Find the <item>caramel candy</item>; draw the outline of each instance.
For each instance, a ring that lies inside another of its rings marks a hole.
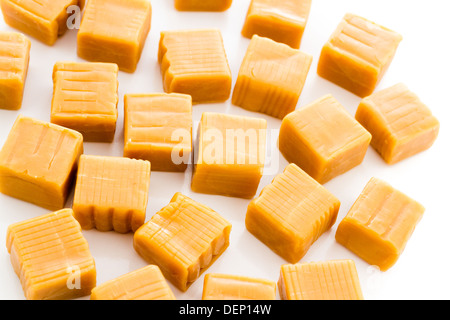
[[[69,128],[76,130],[83,134],[84,141],[95,142],[112,142],[115,134],[118,115],[117,105],[118,101],[118,65],[111,63],[95,63],[59,62],[54,65],[53,76],[53,95],[51,113],[51,122]]]
[[[134,248],[148,263],[158,265],[166,278],[182,291],[186,291],[190,286],[229,246],[229,236],[231,229],[231,224],[210,208],[187,197],[180,193],[176,193],[169,204],[159,212],[152,216],[150,220],[135,232],[134,239]]]
[[[213,273],[215,274],[206,274],[204,278],[204,282],[202,298],[204,300],[275,300],[276,296],[276,283],[270,280],[233,275],[221,274]]]
[[[397,33],[361,17],[351,14],[346,14],[344,18],[322,49],[317,71],[320,76],[363,98],[373,93],[376,87],[388,68],[403,37]]]
[[[198,131],[198,150],[194,159],[194,166],[191,187],[194,192],[244,198],[252,198],[256,193],[263,173],[265,160],[267,122],[263,119],[224,114],[205,112],[202,116]]]
[[[61,210],[10,225],[7,230],[6,243],[7,250],[10,254],[11,262],[15,272],[19,277],[25,296],[29,300],[54,300],[71,299],[89,295],[96,284],[96,272],[95,261],[91,255],[87,241],[83,236],[78,222],[74,219],[71,208]]]
[[[182,172],[186,170],[191,157],[192,147],[192,128],[193,124],[192,115],[192,100],[191,96],[182,94],[126,94],[124,98],[124,106],[125,110],[124,121],[124,156],[126,157],[147,160],[151,162],[152,167],[152,171],[175,171]]]
[[[353,260],[330,260],[332,261],[291,264],[286,264],[281,266],[280,275],[278,285],[281,300],[364,300],[359,279],[355,264]]]
[[[300,47],[301,41],[308,19],[311,7],[311,0],[252,0],[250,4],[244,26],[242,30],[243,37],[251,38],[256,34],[260,36],[269,38],[277,42],[284,43],[296,49]]]
[[[12,32],[0,32],[0,109],[17,110],[21,108],[22,104],[24,89],[27,76],[30,54],[30,49],[31,43],[29,39],[20,33]]]
[[[147,0],[89,0],[86,6],[77,36],[78,54],[81,58],[95,62],[105,62],[116,63],[120,70],[131,73],[135,71],[141,56],[151,25],[152,10],[151,3]]]
[[[385,271],[394,265],[403,251],[416,226],[421,219],[425,210],[423,206],[380,179],[372,178],[368,183],[346,216],[339,225],[336,232],[336,240],[341,244],[372,265],[378,265],[381,271]]]
[[[58,210],[64,207],[71,188],[79,157],[83,152],[83,138],[81,134],[73,130],[49,123],[19,115],[16,120],[0,152],[0,192],[18,199],[32,203],[50,210]]]
[[[222,102],[227,100],[231,94],[232,78],[220,30],[212,29],[200,30],[174,31],[169,31],[161,32],[159,47],[158,58],[161,69],[164,90],[168,93],[181,93],[191,95],[194,104],[203,103],[207,103]]]
[[[232,4],[232,0],[175,0],[175,8],[180,11],[225,11],[230,8],[231,4]]]
[[[109,231],[113,230],[120,233],[135,232],[145,221],[150,181],[150,165],[149,161],[130,159],[120,157],[81,155],[75,189],[73,208],[75,217],[80,223],[83,229],[95,228],[101,231]]]
[[[409,90],[404,84],[401,83],[375,93],[363,99],[360,104],[355,115],[356,119],[371,133],[373,138],[371,144],[374,148],[388,164],[393,164],[410,157],[425,150],[429,149],[437,138],[440,126],[439,122],[432,114],[430,110],[425,104],[420,101],[419,97]]]
[[[92,289],[90,300],[174,300],[176,299],[172,291],[166,281],[158,266],[152,265],[147,266],[110,280]]]
[[[371,141],[371,134],[353,118],[337,100],[332,95],[327,95],[310,104],[295,111],[285,117],[282,122],[279,137],[279,150],[290,163],[295,163],[320,183],[325,183],[361,164],[364,158]]]
[[[340,206],[340,201],[321,185],[308,175],[295,164],[290,164],[285,168],[284,172],[276,177],[271,184],[265,187],[259,196],[251,201],[248,207],[245,222],[247,230],[281,257],[292,263],[296,263],[304,256],[311,246],[320,236],[334,225]]]
[[[310,68],[312,61],[312,56],[273,40],[255,35],[253,36],[241,66],[232,97],[232,103],[248,110],[267,114],[282,119],[289,113],[295,110]]]
[[[69,16],[67,8],[73,5],[83,6],[84,1],[72,0],[3,0],[0,2],[5,22],[12,27],[17,29],[24,33],[29,35],[48,45],[52,45],[57,41],[58,37],[64,34],[67,30],[67,21]]]

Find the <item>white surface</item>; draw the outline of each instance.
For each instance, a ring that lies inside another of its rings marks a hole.
[[[298,108],[330,92],[354,115],[360,99],[354,95],[318,77],[316,71],[320,49],[346,12],[352,12],[377,22],[402,34],[404,39],[389,70],[378,87],[380,89],[402,82],[419,95],[441,122],[440,137],[430,150],[390,167],[370,148],[363,164],[326,184],[327,188],[341,200],[342,206],[335,226],[314,243],[301,262],[354,258],[365,299],[448,299],[450,280],[448,269],[450,261],[448,249],[450,217],[447,201],[449,174],[450,108],[448,100],[450,66],[448,54],[450,47],[447,39],[450,26],[448,1],[386,0],[369,1],[353,0],[314,0],[310,16],[300,49],[313,55],[314,59]],[[335,242],[334,236],[337,226],[372,175],[381,178],[423,204],[427,210],[399,260],[393,268],[384,273],[378,271]],[[153,0],[153,16],[152,27],[137,71],[133,74],[119,72],[119,118],[115,140],[112,144],[85,143],[85,154],[122,155],[123,141],[123,93],[162,92],[162,83],[157,57],[159,35],[162,30],[218,27],[222,30],[234,82],[249,41],[240,34],[250,0],[235,0],[231,8],[225,13],[183,13],[175,11],[172,0]],[[180,191],[217,211],[233,224],[230,247],[206,272],[237,274],[278,280],[280,265],[286,263],[245,230],[244,221],[248,200],[221,197],[193,193],[190,189],[190,170],[184,174],[152,172],[147,219],[167,204],[175,192]],[[3,144],[16,117],[21,114],[48,121],[52,94],[52,69],[55,62],[61,60],[82,61],[76,55],[76,30],[70,30],[51,48],[32,39],[31,59],[22,109],[18,111],[0,110],[0,146]],[[96,262],[98,284],[146,265],[134,250],[132,244],[132,234],[123,235],[112,232],[104,233],[95,230],[83,231]],[[47,213],[44,209],[0,194],[0,299],[24,299],[20,283],[11,266],[5,244],[6,229],[9,224]],[[267,118],[269,129],[278,129],[281,121],[261,114],[251,113],[234,106],[229,99],[226,103],[194,106],[194,121],[199,121],[202,111],[211,111]],[[277,137],[272,135],[268,153],[268,161],[278,161],[278,170],[264,175],[260,185],[260,189],[269,183],[277,172],[282,172],[287,163],[280,155],[276,145]],[[178,299],[201,299],[204,274],[184,294],[171,286]],[[3,22],[0,17],[0,30],[13,30]],[[66,206],[71,207],[71,198]]]

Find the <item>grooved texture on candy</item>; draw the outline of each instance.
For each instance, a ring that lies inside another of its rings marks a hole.
[[[96,284],[96,269],[94,260],[90,253],[88,244],[81,231],[80,225],[73,217],[71,208],[61,210],[10,225],[7,230],[6,244],[14,270],[20,279],[26,298],[30,300],[52,300],[71,299],[91,294],[91,290]]]
[[[0,191],[5,194],[37,205],[52,210],[58,210],[63,208],[71,189],[79,157],[83,152],[83,139],[81,134],[73,130],[35,119],[19,115],[16,120],[0,152]]]
[[[417,95],[411,92],[404,84],[400,83],[393,86],[377,92],[363,99],[358,108],[355,117],[372,135],[373,138],[371,144],[374,148],[388,164],[394,164],[430,148],[438,137],[440,127],[440,123],[432,114],[431,110],[421,101]]]
[[[79,221],[83,229],[95,228],[101,231],[115,231],[121,233],[136,231],[145,221],[151,171],[149,161],[132,159],[121,157],[81,155],[77,177],[73,205],[75,218]]]
[[[151,3],[147,0],[89,0],[86,6],[77,36],[77,50],[80,57],[89,61],[96,62],[103,62],[116,63],[122,71],[133,73],[137,67],[151,27],[152,10]]]
[[[317,71],[320,76],[363,98],[373,93],[376,87],[389,67],[393,59],[399,45],[402,40],[402,36],[395,32],[366,19],[353,14],[346,14],[343,19],[322,49]]]
[[[284,43],[296,49],[300,47],[301,42],[306,25],[308,20],[311,7],[311,0],[252,0],[250,4],[242,31],[242,35],[248,38],[252,38],[255,34],[260,36],[269,38],[277,42]]]
[[[296,263],[304,256],[311,246],[320,236],[334,225],[340,206],[340,201],[326,189],[308,175],[295,164],[289,164],[282,173],[276,176],[272,183],[264,187],[259,197],[252,200],[248,206],[245,221],[247,230],[277,254],[290,263]]]
[[[158,59],[161,69],[164,90],[168,93],[180,93],[192,95],[193,104],[204,103],[222,102],[227,100],[231,94],[232,78],[223,42],[221,31],[217,29],[200,29],[198,30],[168,31],[161,32],[158,55]]]
[[[181,291],[186,291],[189,287],[229,246],[229,237],[232,225],[216,212],[210,208],[191,199],[180,193],[176,193],[169,204],[153,216],[140,228],[134,233],[134,248],[148,263],[158,265],[166,278]]]
[[[232,4],[232,0],[175,0],[175,8],[180,11],[225,11],[230,8]]]
[[[295,110],[306,80],[312,61],[312,56],[273,40],[255,35],[251,40],[245,56],[240,68],[239,74],[234,89],[232,99],[232,103],[250,111],[265,113],[276,118],[283,119],[286,115]]]
[[[275,300],[276,296],[276,282],[264,279],[226,274],[211,273],[205,275],[202,297],[203,300]]]
[[[0,32],[0,109],[17,110],[21,108],[22,104],[24,89],[27,76],[29,63],[31,42],[28,38],[20,33],[14,32]]]
[[[290,264],[281,265],[280,275],[278,285],[280,296],[282,300],[364,300],[359,279],[355,265],[354,260],[329,260],[331,261]]]
[[[31,36],[48,45],[52,45],[57,41],[58,37],[64,34],[67,30],[67,22],[68,16],[67,8],[74,5],[83,6],[85,1],[73,0],[1,0],[1,7],[5,22],[12,27],[26,34]]]
[[[279,137],[279,150],[288,161],[296,164],[316,180],[321,183],[325,183],[361,164],[364,159],[371,140],[371,134],[353,118],[339,102],[332,95],[327,95],[291,113],[284,118],[281,125]]]
[[[242,116],[205,112],[202,116],[198,131],[198,148],[194,160],[194,166],[191,187],[194,192],[244,198],[251,198],[256,194],[264,169],[266,150],[267,121],[263,119]]]
[[[110,63],[97,63],[59,62],[54,65],[53,74],[53,94],[51,112],[51,122],[69,128],[76,130],[83,134],[84,141],[91,142],[112,142],[115,134],[118,115],[117,105],[119,100],[118,95],[118,68],[116,64]]]
[[[336,233],[336,241],[347,248],[372,265],[377,265],[382,271],[386,271],[394,265],[403,251],[416,226],[423,216],[425,209],[421,204],[394,188],[383,180],[373,177],[367,184],[362,192],[338,227]]]
[[[92,291],[90,299],[93,300],[174,300],[176,299],[172,291],[168,285],[159,267],[154,265],[149,265],[113,279],[106,282],[94,288]]]
[[[192,100],[191,96],[182,94],[125,94],[124,101],[124,156],[126,157],[147,160],[151,162],[152,167],[152,171],[165,171],[184,172],[191,160],[192,144],[192,128],[193,124],[192,115]]]

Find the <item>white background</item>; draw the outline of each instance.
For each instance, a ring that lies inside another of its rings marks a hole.
[[[354,95],[317,76],[316,69],[321,48],[346,12],[353,12],[399,32],[404,37],[392,65],[379,85],[378,90],[402,81],[424,101],[441,122],[440,136],[431,149],[393,166],[386,165],[371,147],[363,164],[326,184],[326,188],[336,195],[342,203],[337,223],[315,243],[301,261],[320,261],[332,259],[354,259],[365,299],[450,299],[449,244],[450,211],[448,206],[450,177],[449,170],[450,113],[449,96],[450,86],[449,43],[450,21],[448,17],[450,6],[447,0],[376,0],[313,0],[309,21],[302,41],[301,50],[313,55],[314,59],[298,107],[331,93],[354,115],[360,99]],[[380,177],[426,206],[426,212],[396,265],[386,272],[380,272],[334,241],[336,227],[372,176]],[[152,0],[153,16],[152,27],[137,71],[133,74],[119,73],[119,116],[115,141],[111,144],[85,143],[85,154],[121,156],[123,147],[123,94],[162,92],[162,83],[157,57],[159,36],[161,31],[170,29],[221,28],[234,82],[249,41],[240,34],[250,0],[235,0],[231,8],[223,13],[184,13],[175,11],[172,0]],[[198,194],[190,190],[190,169],[185,174],[152,172],[147,219],[167,204],[175,192],[179,191],[213,208],[233,224],[230,247],[207,271],[258,277],[277,281],[281,264],[287,263],[251,235],[245,228],[244,221],[248,200]],[[52,48],[32,39],[31,59],[22,108],[18,111],[0,110],[0,146],[3,144],[16,117],[22,114],[49,121],[52,92],[52,69],[55,62],[62,60],[82,61],[76,55],[76,30],[69,30]],[[132,244],[132,234],[123,235],[113,232],[83,231],[97,265],[97,284],[147,265],[134,250]],[[0,194],[0,299],[24,299],[23,291],[11,265],[5,243],[7,225],[46,213],[47,210]],[[267,118],[269,129],[278,129],[282,121],[260,114],[252,113],[235,106],[229,100],[225,103],[194,106],[194,120],[197,124],[203,111],[211,111]],[[276,137],[270,138],[267,162],[278,164],[277,172],[267,172],[261,181],[260,190],[273,179],[275,173],[282,172],[287,163],[280,155],[276,145]],[[170,285],[178,299],[201,299],[204,273],[185,294]],[[0,30],[13,30],[3,22],[0,17]],[[72,207],[70,198],[67,207]]]

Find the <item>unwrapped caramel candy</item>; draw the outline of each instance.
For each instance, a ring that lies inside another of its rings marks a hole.
[[[331,260],[322,262],[314,262],[282,265],[281,267],[278,285],[281,300],[364,300],[359,279],[354,260]]]
[[[180,11],[225,11],[230,8],[231,4],[232,4],[232,0],[175,0],[175,8]]]
[[[303,89],[312,61],[312,56],[290,47],[282,43],[278,43],[268,38],[260,37],[255,34],[252,39],[240,68],[239,74],[234,89],[232,99],[233,104],[251,111],[264,113],[282,119],[295,109]]]
[[[251,0],[242,32],[243,37],[251,38],[256,34],[260,36],[270,38],[274,41],[284,43],[296,49],[300,47],[301,41],[308,19],[311,7],[311,0]]]
[[[227,100],[231,94],[232,78],[222,38],[221,31],[217,29],[201,29],[197,30],[169,31],[161,32],[159,47],[158,58],[161,69],[164,90],[168,93],[181,93],[191,95],[194,104],[203,103],[207,103],[222,102]]]
[[[359,16],[352,14],[346,14],[340,24],[324,46],[322,50],[318,64],[318,75],[363,98],[373,93],[373,92],[385,73],[394,57],[398,46],[402,40],[402,36],[395,32]]]
[[[137,230],[134,235],[134,248],[148,263],[158,265],[167,279],[181,291],[186,291],[195,280],[216,261],[216,259],[229,247],[229,237],[232,225],[212,209],[189,198],[180,193],[176,193],[169,204],[157,213],[152,216],[150,220]]]
[[[193,124],[192,115],[192,100],[191,96],[183,94],[174,94],[157,93],[153,94],[125,94],[124,99],[124,157],[147,160],[151,162],[152,167],[152,171],[168,171],[181,172],[185,171],[191,160],[192,144],[192,128]]]
[[[131,159],[123,157],[81,155],[75,189],[73,208],[75,217],[80,223],[83,229],[95,228],[101,231],[115,231],[120,233],[135,232],[145,221],[150,182],[151,168],[149,161]]]
[[[363,99],[358,108],[355,117],[372,135],[373,138],[371,144],[374,148],[388,164],[393,164],[403,160],[430,148],[437,138],[440,127],[440,123],[432,114],[430,109],[421,101],[417,95],[412,92],[403,84],[398,84],[377,92]]]
[[[67,23],[69,16],[70,10],[67,9],[71,6],[78,6],[82,9],[84,5],[84,0],[6,0],[0,2],[5,22],[12,27],[17,29],[26,34],[31,36],[48,45],[52,45],[57,41],[58,37],[64,34],[67,30]]]
[[[89,61],[98,62],[108,62],[117,64],[120,70],[131,73],[135,71],[139,61],[151,26],[152,10],[151,4],[149,0],[89,0],[86,6],[77,36],[77,50],[80,57]]]
[[[203,289],[202,300],[275,300],[276,296],[276,282],[269,280],[243,276],[223,274],[215,273],[205,274]]]
[[[336,232],[336,241],[341,244],[372,265],[378,266],[380,270],[385,271],[394,265],[403,251],[416,226],[422,218],[425,210],[423,206],[414,200],[394,188],[384,181],[377,178],[372,178],[368,183],[361,194],[351,208],[346,216],[339,225]]]
[[[112,142],[115,134],[118,115],[117,105],[118,101],[118,66],[113,63],[107,63],[59,62],[54,65],[53,76],[53,94],[51,112],[51,122],[69,128],[73,129],[83,134],[84,141],[91,142]]]
[[[5,194],[37,205],[52,210],[58,210],[64,208],[74,179],[79,158],[83,151],[83,137],[79,132],[56,125],[31,118],[19,115],[16,120],[0,152],[0,192]]]
[[[251,201],[248,207],[245,222],[247,230],[281,257],[291,263],[296,263],[304,256],[311,246],[320,236],[334,225],[340,206],[340,201],[326,189],[302,170],[296,164],[289,164],[283,173],[277,176],[272,183],[265,187],[259,196]]]
[[[83,236],[79,223],[75,220],[71,209],[63,209],[58,211],[12,224],[7,228],[6,246],[10,256],[12,265],[21,282],[25,296],[29,300],[53,300],[72,299],[88,295],[96,285],[96,269],[95,262],[90,252],[88,243]]]
[[[256,193],[263,174],[265,161],[267,121],[263,119],[234,115],[206,112],[202,116],[198,131],[198,148],[194,158],[194,164],[191,187],[194,192],[244,198],[252,198]]]
[[[0,32],[0,109],[17,110],[21,108],[22,104],[25,84],[27,76],[30,56],[30,51],[31,43],[29,39],[20,33],[14,32]]]
[[[106,282],[92,289],[90,300],[174,300],[176,299],[171,289],[168,285],[159,267],[155,265],[149,265],[113,279]]]
[[[353,118],[339,102],[332,95],[327,95],[291,113],[284,118],[281,125],[279,137],[279,150],[290,163],[295,163],[320,183],[325,183],[359,165],[364,159],[371,140],[371,134]]]

